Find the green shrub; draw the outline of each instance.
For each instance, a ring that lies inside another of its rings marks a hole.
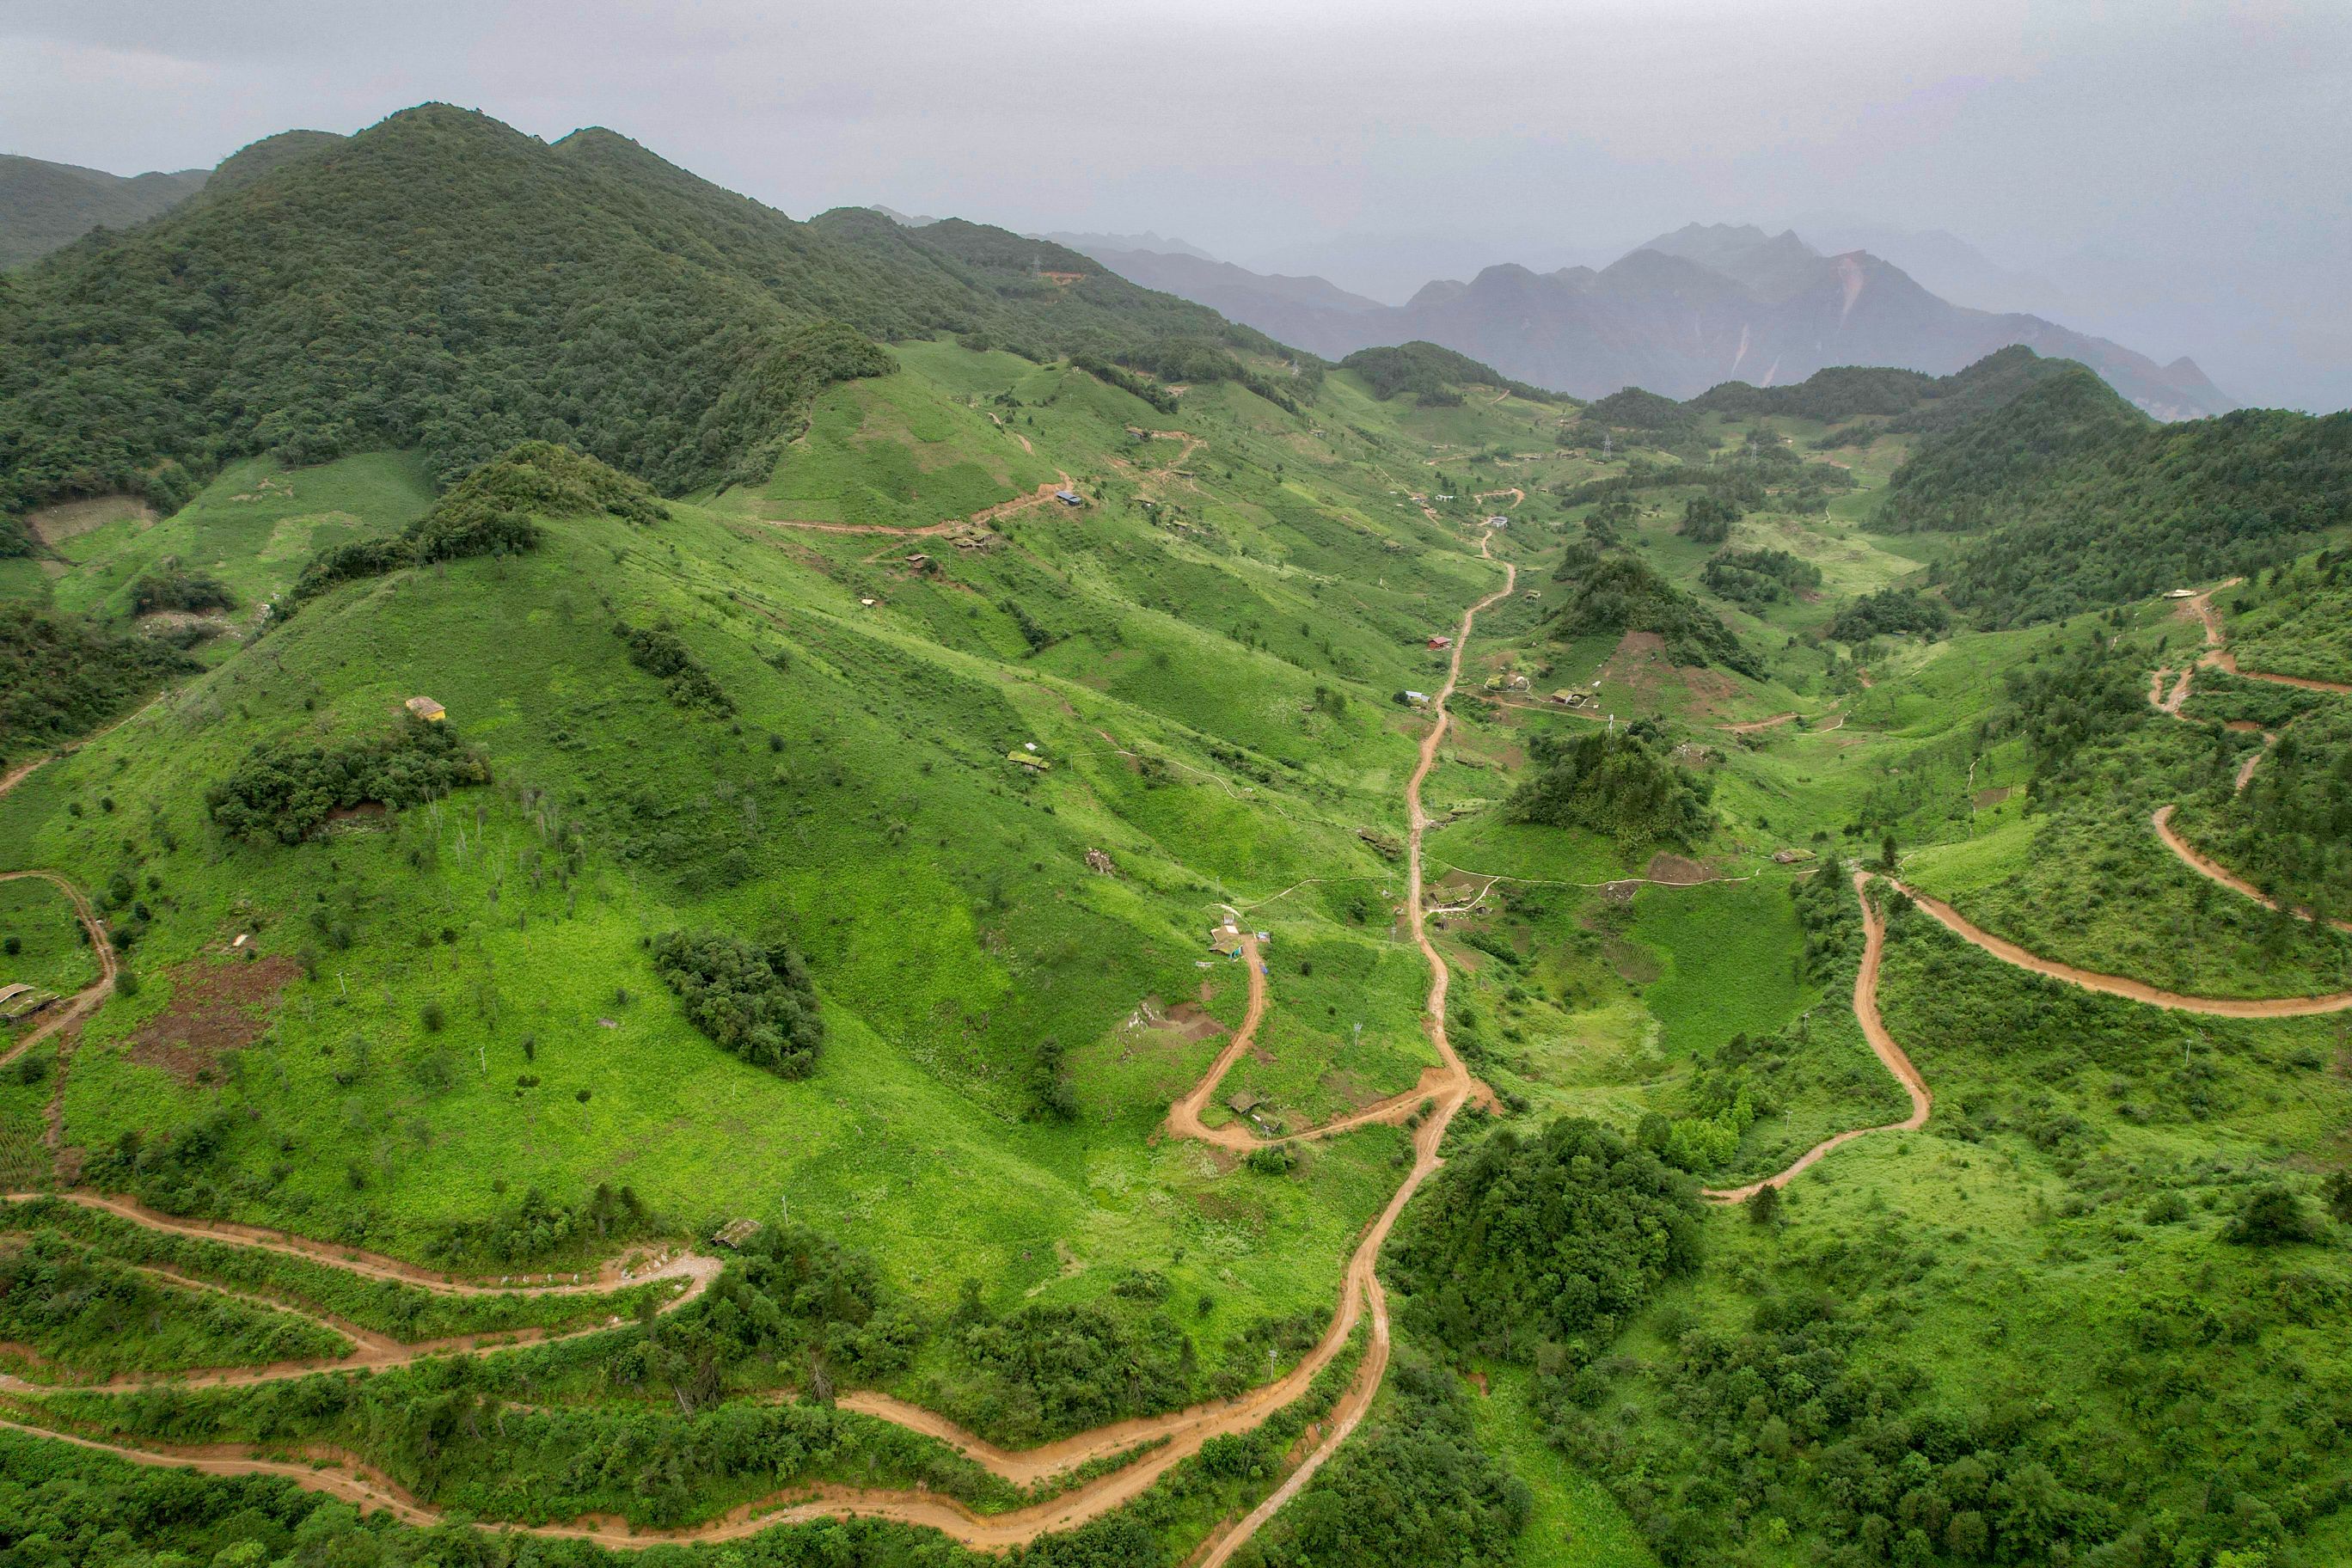
[[[492,776],[486,758],[460,740],[453,725],[406,717],[390,736],[331,747],[288,742],[257,746],[229,777],[209,787],[205,797],[211,818],[230,837],[296,844],[316,831],[336,811],[372,802],[395,808],[415,805],[461,786],[487,784]]]
[[[1539,732],[1530,742],[1530,755],[1540,770],[1511,795],[1505,808],[1511,820],[1560,827],[1579,826],[1608,834],[1627,844],[1663,839],[1685,844],[1706,834],[1710,825],[1711,782],[1674,765],[1629,730],[1612,732],[1595,729],[1567,738]]]
[[[656,968],[683,1001],[693,1025],[731,1054],[785,1078],[804,1078],[814,1071],[824,1034],[812,983],[797,952],[785,942],[761,948],[723,932],[678,932],[658,938],[652,948]]]

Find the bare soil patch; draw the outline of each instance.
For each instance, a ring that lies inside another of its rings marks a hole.
[[[1651,881],[1675,886],[1693,886],[1716,879],[1717,874],[1713,868],[1698,861],[1661,851],[1654,855],[1645,869],[1645,875]]]
[[[1226,1026],[1206,1012],[1200,1003],[1189,1001],[1178,1004],[1166,1011],[1166,1026],[1180,1033],[1185,1039],[1196,1041],[1213,1037],[1224,1032]]]
[[[173,972],[173,999],[165,1011],[141,1026],[130,1040],[131,1059],[163,1069],[185,1085],[196,1082],[199,1072],[213,1068],[221,1054],[248,1046],[268,1028],[268,1015],[286,984],[300,971],[298,963],[281,954],[250,960],[195,961]]]
[[[2014,791],[2014,786],[1995,786],[1979,790],[1973,797],[1973,804],[1979,809],[1995,806],[2011,797]]]

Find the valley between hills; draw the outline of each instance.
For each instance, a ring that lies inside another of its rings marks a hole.
[[[56,251],[0,291],[0,1562],[952,1564],[2324,1563],[2352,1549],[2346,1434],[2352,870],[2352,421],[2256,410],[2159,425],[2083,366],[2012,347],[1952,373],[1829,368],[1795,385],[1568,398],[1425,342],[1319,359],[1041,241],[848,209],[795,224],[599,131],[549,143],[432,105],[346,138],[271,146],[155,220]]]

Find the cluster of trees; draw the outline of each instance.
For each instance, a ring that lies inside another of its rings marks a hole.
[[[299,742],[266,743],[256,747],[228,777],[208,787],[205,800],[212,820],[231,837],[295,845],[310,836],[335,812],[373,802],[395,809],[418,805],[461,786],[488,784],[492,776],[485,755],[461,740],[453,725],[406,715],[389,735],[330,746]]]
[[[1448,1166],[1399,1226],[1388,1249],[1387,1274],[1402,1300],[1399,1317],[1413,1333],[1464,1355],[1481,1354],[1535,1364],[1554,1375],[1587,1366],[1604,1352],[1626,1321],[1648,1303],[1661,1282],[1690,1275],[1699,1264],[1702,1206],[1695,1183],[1666,1166],[1653,1152],[1589,1120],[1563,1118],[1531,1138],[1503,1127]]]
[[[1939,600],[1913,587],[1887,587],[1857,598],[1838,611],[1824,634],[1832,640],[1858,645],[1875,636],[1916,635],[1934,639],[1948,630],[1952,618],[1948,608]]]
[[[87,731],[116,714],[134,697],[174,675],[199,668],[181,651],[142,635],[116,636],[84,617],[62,616],[24,604],[0,605],[0,761]]]
[[[2217,811],[2198,813],[2200,837],[2209,820],[2219,831],[2200,846],[2252,882],[2325,918],[2352,909],[2352,702],[2339,696],[2284,730],[2243,790],[2234,792]]]
[[[541,538],[538,517],[572,517],[605,513],[646,525],[667,520],[669,512],[643,484],[571,447],[544,440],[521,443],[464,477],[422,518],[392,537],[355,541],[321,551],[307,563],[279,607],[280,619],[309,599],[344,581],[374,576],[432,562],[516,553],[535,548]]]
[[[581,1250],[584,1247],[605,1247],[614,1243],[660,1230],[661,1221],[627,1184],[615,1189],[601,1183],[585,1201],[566,1204],[551,1200],[538,1187],[528,1188],[522,1199],[508,1211],[480,1219],[451,1221],[436,1228],[427,1237],[424,1250],[434,1261],[454,1268],[507,1266]]]
[[[1257,1560],[1268,1568],[1313,1568],[1334,1563],[1382,1563],[1397,1568],[1503,1568],[1520,1561],[1517,1543],[1533,1515],[1531,1490],[1497,1458],[1481,1447],[1461,1377],[1407,1342],[1392,1354],[1379,1406],[1293,1502],[1269,1521],[1252,1544]]]
[[[2216,418],[2158,426],[2139,414],[2086,369],[2063,363],[2008,402],[1982,412],[1922,444],[1893,478],[1878,525],[1890,530],[1983,531],[1944,570],[1951,603],[1994,626],[2054,618],[2200,581],[2251,573],[2291,559],[2352,521],[2352,414],[2314,417],[2280,410],[2242,411]]]
[[[2129,731],[2147,719],[2146,676],[2138,653],[2113,646],[2095,631],[2083,639],[2036,652],[2004,679],[2006,709],[1994,714],[1990,725],[1997,733],[2022,731],[2034,768],[2036,787],[2061,773],[2084,748]]]
[[[689,1021],[728,1052],[787,1079],[805,1078],[814,1072],[824,1038],[824,1026],[813,984],[802,958],[788,941],[759,946],[722,931],[676,932],[656,939],[651,947],[656,970],[683,1001]]]
[[[1156,382],[1122,367],[1098,353],[1081,350],[1071,353],[1070,362],[1073,366],[1116,388],[1141,400],[1160,413],[1171,415],[1176,412],[1179,401],[1176,395]]]
[[[1549,732],[1536,732],[1528,748],[1537,771],[1511,795],[1505,809],[1511,820],[1559,827],[1576,826],[1604,833],[1630,845],[1664,840],[1685,845],[1704,837],[1711,826],[1712,780],[1679,767],[1655,750],[1639,724],[1618,731],[1587,729],[1564,738]]]
[[[1571,544],[1553,577],[1571,584],[1566,602],[1551,617],[1551,635],[1563,639],[1601,633],[1649,632],[1663,637],[1673,658],[1686,664],[1718,664],[1752,677],[1761,677],[1761,662],[1715,614],[1633,555]]]
[[[1180,335],[1134,342],[1109,351],[1116,363],[1149,372],[1166,384],[1199,384],[1222,381],[1232,381],[1289,413],[1297,414],[1301,406],[1293,393],[1247,367],[1222,342],[1205,337]]]
[[[1906,368],[1826,367],[1797,384],[1760,388],[1738,380],[1720,384],[1688,402],[1689,408],[1739,417],[1781,416],[1837,424],[1865,416],[1892,416],[1906,413],[1936,395],[1938,379]]]
[[[1720,543],[1727,540],[1731,528],[1743,514],[1740,504],[1730,497],[1711,493],[1701,493],[1685,502],[1680,527],[1681,535],[1696,542]]]
[[[1639,387],[1630,386],[1588,404],[1579,414],[1579,423],[1596,432],[1601,429],[1629,430],[1672,437],[1690,436],[1697,430],[1698,416],[1683,404]]]
[[[236,600],[226,585],[210,574],[186,568],[175,558],[167,558],[142,574],[132,584],[130,602],[134,616],[170,611],[198,613],[208,610],[226,610],[234,607]]]
[[[723,717],[736,710],[732,700],[667,619],[650,627],[634,627],[625,623],[615,623],[614,630],[623,642],[632,664],[664,682],[664,690],[671,701],[683,708],[700,709]]]
[[[1818,565],[1777,547],[1718,551],[1705,563],[1700,575],[1705,585],[1718,595],[1753,606],[1783,600],[1797,591],[1821,586],[1824,577]]]
[[[1385,402],[1408,392],[1423,406],[1450,406],[1463,404],[1462,385],[1482,385],[1501,388],[1522,399],[1550,404],[1563,401],[1558,395],[1507,378],[1488,366],[1467,356],[1425,341],[1417,340],[1399,345],[1367,348],[1342,358],[1339,368],[1354,372],[1365,379],[1377,397]]]
[[[1654,1374],[1655,1392],[1680,1436],[1671,1457],[1644,1441],[1629,1442],[1601,1407],[1610,1386],[1601,1379],[1552,1382],[1552,1438],[1576,1461],[1609,1481],[1664,1561],[1674,1568],[1728,1561],[1742,1542],[1787,1542],[1801,1523],[1820,1531],[1845,1564],[2077,1561],[2077,1548],[2116,1532],[2115,1508],[2059,1480],[2013,1409],[1974,1417],[1943,1408],[1907,1414],[1916,1374],[1857,1356],[1867,1328],[1843,1313],[1832,1291],[1794,1289],[1760,1300],[1743,1331],[1700,1330],[1686,1315],[1669,1315],[1659,1326],[1674,1348]],[[2149,1560],[2118,1555],[2115,1563],[2137,1564]]]

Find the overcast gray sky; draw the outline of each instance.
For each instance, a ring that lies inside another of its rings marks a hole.
[[[1104,4],[861,0],[856,5],[451,3],[343,5],[278,0],[157,5],[123,0],[0,0],[0,150],[124,172],[210,164],[252,139],[296,125],[349,132],[426,98],[478,107],[544,138],[597,122],[797,216],[849,202],[971,216],[1024,229],[1160,230],[1244,263],[1286,263],[1382,296],[1495,260],[1549,263],[1698,219],[1781,223],[1828,212],[1885,226],[1950,229],[2000,263],[2053,280],[2074,321],[2162,356],[2194,351],[2221,383],[2297,358],[2306,380],[2352,361],[2352,314],[2342,299],[2352,244],[2352,3],[1985,0],[1862,4],[1845,0],[1187,1]]]

